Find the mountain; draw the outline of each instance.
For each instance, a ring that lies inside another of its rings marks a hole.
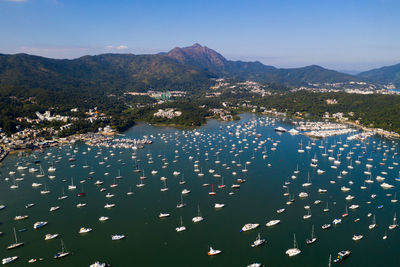
[[[38,88],[52,91],[67,90],[91,90],[97,93],[109,93],[122,90],[145,91],[152,89],[160,90],[171,89],[193,90],[208,84],[214,75],[197,67],[181,64],[165,56],[155,55],[109,54],[104,54],[96,56],[86,56],[71,60],[52,59],[24,54],[8,55],[0,54],[0,88]]]
[[[216,75],[243,80],[252,80],[260,82],[283,84],[290,86],[297,86],[309,83],[315,83],[357,81],[361,79],[354,76],[327,69],[314,65],[301,68],[283,69],[276,68],[272,66],[265,65],[257,61],[255,62],[231,61],[226,59],[222,55],[207,47],[196,44],[191,46],[181,48],[177,47],[165,54],[169,57],[183,64],[193,66],[199,67]]]
[[[395,64],[397,65],[388,66],[359,73],[357,76],[361,78],[369,80],[369,81],[378,83],[383,84],[387,84],[392,83],[397,87],[395,88],[400,88],[400,64]]]
[[[24,54],[6,55],[0,53],[0,92],[12,94],[35,90],[41,90],[55,92],[77,92],[82,91],[100,95],[126,91],[169,90],[181,90],[194,91],[208,88],[212,82],[210,78],[224,77],[242,80],[252,80],[264,83],[273,83],[288,86],[297,86],[309,83],[339,82],[360,80],[360,78],[323,68],[319,66],[310,66],[299,68],[283,69],[265,65],[259,62],[230,61],[215,51],[205,46],[195,44],[188,47],[181,48],[177,47],[166,53],[151,55],[113,54],[103,54],[95,56],[84,56],[73,60],[61,59],[54,59]]]

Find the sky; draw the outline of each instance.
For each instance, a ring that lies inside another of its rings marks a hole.
[[[400,63],[400,1],[396,0],[203,0],[125,0],[0,0],[0,53],[6,54],[25,53],[54,58],[73,58],[104,53],[120,53],[151,54],[199,43],[217,51],[230,60],[259,61],[265,64],[280,67],[298,67],[315,64],[332,69],[341,70],[360,71]]]

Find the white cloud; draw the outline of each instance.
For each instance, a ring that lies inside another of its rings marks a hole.
[[[123,50],[128,49],[128,46],[124,45],[114,46],[110,45],[106,47],[107,49],[112,50]]]

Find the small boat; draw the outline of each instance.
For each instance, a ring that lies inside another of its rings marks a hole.
[[[86,203],[79,203],[75,206],[78,208],[81,208],[86,206]]]
[[[214,250],[210,245],[210,249],[207,254],[208,256],[212,256],[220,254],[222,251],[220,250]]]

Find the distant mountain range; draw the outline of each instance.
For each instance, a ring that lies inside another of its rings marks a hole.
[[[241,80],[251,80],[266,83],[274,83],[290,87],[304,85],[308,83],[342,82],[367,80],[371,82],[384,83],[392,82],[396,84],[400,84],[400,64],[393,66],[365,72],[355,76],[323,68],[315,65],[299,68],[284,69],[266,65],[259,62],[230,61],[215,51],[205,46],[196,44],[182,48],[177,47],[166,53],[151,55],[113,54],[105,54],[94,56],[86,56],[71,60],[47,58],[24,54],[6,55],[0,53],[0,91],[5,92],[19,92],[23,89],[39,89],[55,91],[83,90],[101,94],[106,94],[121,91],[146,91],[150,89],[161,90],[186,90],[190,91],[208,88],[212,82],[210,78],[226,77]]]
[[[400,89],[400,64],[395,64],[397,65],[388,66],[359,73],[358,76],[364,79],[366,79],[370,81],[378,83],[383,84],[393,83],[396,87]]]

